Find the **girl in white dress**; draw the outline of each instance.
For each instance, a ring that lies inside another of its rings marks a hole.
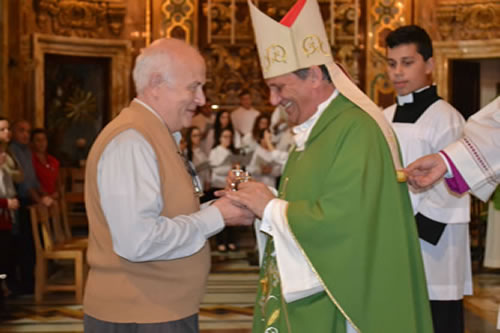
[[[188,128],[185,136],[186,148],[184,152],[187,159],[192,162],[195,168],[197,174],[199,178],[204,190],[210,189],[210,185],[211,169],[209,163],[207,154],[203,150],[201,146],[201,130],[197,127],[193,126]]]
[[[229,171],[233,168],[234,156],[233,131],[230,127],[222,130],[219,137],[217,137],[215,142],[216,146],[212,149],[209,155],[209,163],[212,171],[211,182],[212,188],[210,192],[212,193],[218,190],[223,189],[226,185],[226,178]],[[237,247],[233,239],[232,228],[226,227],[224,230],[216,235],[217,248],[220,252],[224,252],[228,250],[235,251]]]
[[[259,142],[262,131],[269,129],[270,123],[270,117],[265,114],[260,114],[255,120],[253,126],[252,131],[244,135],[241,141],[241,147],[235,146],[242,149],[245,155],[251,155],[259,145]]]
[[[208,152],[209,155],[211,149],[215,148],[219,144],[215,141],[218,141],[217,138],[220,138],[221,132],[225,129],[230,129],[233,133],[233,146],[238,148],[241,144],[241,138],[239,134],[235,133],[231,120],[229,111],[220,111],[216,113],[214,124],[212,129],[210,129],[205,139],[207,141],[211,144],[210,149]]]
[[[272,145],[271,134],[269,130],[263,130],[260,134],[259,143],[253,155],[250,163],[247,168],[252,178],[265,184],[272,187],[276,187],[276,179],[280,176],[284,165],[288,156],[288,153],[283,151],[278,150]]]

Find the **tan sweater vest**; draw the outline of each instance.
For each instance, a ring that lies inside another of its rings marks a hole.
[[[140,132],[153,148],[157,158],[164,207],[160,215],[172,218],[178,215],[186,215],[199,211],[199,200],[195,197],[192,181],[178,152],[177,146],[167,127],[153,114],[137,102],[132,102],[130,106],[122,111],[118,117],[105,127],[96,140],[89,154],[87,162],[85,180],[85,201],[89,224],[88,262],[90,267],[84,298],[84,313],[101,320],[119,323],[133,322],[138,323],[153,323],[177,320],[198,313],[210,267],[209,247],[207,243],[198,253],[181,259],[165,261],[131,262],[119,256],[114,252],[109,228],[101,208],[97,182],[97,166],[101,155],[108,143],[117,135],[125,130],[132,128]]]

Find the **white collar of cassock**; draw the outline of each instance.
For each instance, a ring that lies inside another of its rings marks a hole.
[[[401,106],[402,106],[405,104],[410,104],[414,102],[414,93],[418,93],[430,87],[430,85],[429,85],[414,91],[406,95],[400,96],[398,94],[397,99],[397,104]]]
[[[160,116],[153,108],[144,102],[137,98],[134,98],[134,101],[140,104],[149,111],[162,121],[162,123],[166,125],[165,121]],[[178,146],[183,135],[179,132],[175,132],[171,134],[174,138],[177,144]]]
[[[294,135],[293,137],[295,142],[296,147],[295,151],[303,151],[305,148],[305,144],[314,126],[322,114],[333,100],[335,98],[340,94],[336,88],[328,99],[318,105],[317,110],[311,117],[301,124],[300,124],[292,128]]]

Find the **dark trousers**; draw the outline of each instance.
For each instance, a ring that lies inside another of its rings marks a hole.
[[[436,333],[464,333],[464,321],[463,304],[463,300],[458,300],[456,301],[430,301],[433,321],[434,331]]]
[[[8,279],[14,275],[12,261],[11,259],[13,250],[12,245],[12,236],[10,230],[0,230],[0,274],[6,274]],[[2,289],[2,280],[0,280],[0,321],[3,315],[6,311],[4,303],[4,292]]]
[[[13,236],[14,248],[14,259],[17,273],[15,279],[9,279],[9,281],[13,283],[13,289],[21,293],[33,293],[34,287],[34,269],[36,260],[30,215],[27,207],[22,205],[19,209],[17,215],[19,227],[19,233]]]
[[[85,314],[84,317],[84,332],[87,333],[199,333],[198,314],[193,315],[179,320],[161,323],[142,324],[132,323],[115,323],[102,321]]]

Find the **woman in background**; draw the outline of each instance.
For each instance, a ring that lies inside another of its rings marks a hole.
[[[259,139],[259,144],[256,149],[248,166],[248,170],[252,177],[252,178],[269,186],[276,187],[277,178],[281,175],[282,169],[288,157],[288,153],[283,151],[277,150],[272,143],[270,131],[266,129],[260,132]]]
[[[223,189],[226,185],[226,178],[229,171],[233,168],[234,160],[233,129],[227,128],[221,131],[219,137],[216,137],[215,146],[211,151],[209,157],[209,161],[212,172],[211,183],[212,187],[210,192],[212,193],[218,190]],[[233,240],[232,229],[228,227],[216,235],[217,248],[220,252],[224,252],[228,250],[235,251],[237,247]]]
[[[192,162],[198,176],[203,187],[204,192],[210,188],[210,183],[211,171],[209,162],[208,157],[205,153],[201,147],[201,132],[198,127],[192,126],[194,127],[189,127],[186,131],[185,137],[186,147],[184,153],[187,159]]]
[[[217,138],[219,138],[223,130],[228,129],[234,133],[234,129],[231,120],[229,111],[219,111],[216,115],[213,128],[209,130],[209,131],[205,140],[209,140],[212,144],[211,149],[217,146]],[[238,134],[233,134],[233,145],[235,148],[239,147],[241,139]]]
[[[0,117],[0,274],[6,274],[8,286],[0,279],[0,312],[5,313],[4,304],[4,298],[9,292],[8,288],[16,288],[17,280],[15,272],[15,251],[13,229],[15,222],[15,216],[14,211],[19,208],[19,202],[17,198],[13,180],[14,177],[18,181],[22,181],[22,173],[17,162],[13,158],[7,151],[7,146],[10,139],[9,127],[9,123],[6,118]]]
[[[246,155],[251,155],[259,145],[260,137],[263,131],[269,129],[270,125],[270,117],[266,114],[260,114],[255,120],[253,126],[252,131],[244,135],[241,141],[241,148]]]

